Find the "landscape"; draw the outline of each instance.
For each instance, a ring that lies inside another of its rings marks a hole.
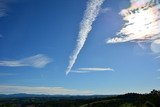
[[[149,93],[143,94],[130,93],[122,95],[99,95],[81,96],[73,96],[67,95],[63,96],[59,95],[35,95],[23,94],[5,95],[0,95],[0,107],[159,107],[160,105],[160,91],[153,90]]]
[[[0,107],[160,107],[160,0],[0,0]]]

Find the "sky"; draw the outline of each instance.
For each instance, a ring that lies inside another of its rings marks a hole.
[[[104,94],[110,95],[111,94],[121,94],[129,92],[147,93],[154,89],[160,90],[160,28],[160,14],[159,10],[160,6],[158,1],[152,0],[71,0],[0,0],[0,94],[28,93],[29,94],[60,94],[81,95]]]

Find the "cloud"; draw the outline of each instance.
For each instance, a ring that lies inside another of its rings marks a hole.
[[[160,39],[158,39],[154,41],[151,43],[151,48],[152,52],[159,54],[160,52]]]
[[[0,0],[0,18],[6,16],[7,15],[6,10],[7,12],[7,7],[6,3],[7,5],[7,0]],[[3,37],[0,33],[0,39]]]
[[[107,8],[109,7],[101,9],[100,13],[101,11],[101,13],[105,13],[111,10],[111,8]]]
[[[102,71],[115,71],[111,68],[80,68],[76,70],[72,70],[71,72],[78,73],[88,73]]]
[[[73,53],[70,57],[69,65],[68,66],[66,72],[66,74],[68,74],[72,68],[78,56],[78,55],[83,47],[90,31],[92,30],[92,25],[98,15],[99,12],[102,4],[103,4],[104,0],[89,0],[87,7],[87,9],[85,11],[83,19],[80,24],[80,30],[78,36],[76,48],[74,49]]]
[[[89,95],[94,94],[94,92],[89,90],[82,90],[68,89],[61,87],[37,87],[21,86],[15,86],[1,85],[0,88],[0,94],[13,94],[20,93],[35,94],[40,94],[55,95],[57,94],[62,95]]]
[[[42,68],[47,65],[47,64],[51,62],[51,59],[46,56],[42,54],[37,54],[37,55],[25,58],[18,60],[12,60],[4,61],[0,61],[0,66],[15,67],[29,66],[37,68]]]
[[[158,57],[155,57],[155,59],[160,59],[160,56],[156,56]]]
[[[112,71],[114,70],[110,68],[109,68],[79,68],[78,70],[84,71],[88,70],[86,71],[109,71],[107,70]]]
[[[2,17],[6,15],[7,6],[6,5],[6,1],[4,0],[0,0],[0,17]]]
[[[160,6],[158,2],[155,1],[157,0],[131,0],[131,6],[127,9],[125,9],[121,10],[120,15],[122,15],[125,22],[125,23],[122,29],[117,33],[117,37],[111,38],[106,40],[106,43],[117,43],[133,41],[133,42],[137,42],[141,41],[146,42],[151,42],[160,38],[160,29],[159,31],[160,25],[160,11],[159,13]]]

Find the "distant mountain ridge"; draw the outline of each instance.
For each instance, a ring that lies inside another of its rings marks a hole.
[[[32,94],[22,93],[18,93],[16,94],[0,94],[0,98],[25,98],[29,97],[27,98],[32,97],[54,97],[58,98],[56,97],[61,98],[65,98],[69,97],[81,99],[94,98],[104,98],[112,96],[116,96],[114,95],[53,95],[39,94]]]
[[[23,93],[7,95],[1,94],[0,97],[0,107],[160,107],[160,91],[158,90],[154,90],[149,93],[144,94],[136,93],[128,93],[121,95],[117,95],[113,96],[109,95],[99,95],[81,96],[61,95],[43,95],[29,94]]]
[[[0,98],[17,98],[30,97],[42,97],[45,96],[43,97],[51,96],[53,95],[45,95],[31,94],[22,93],[19,93],[15,94],[0,94]]]

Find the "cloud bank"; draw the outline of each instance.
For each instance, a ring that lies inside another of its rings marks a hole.
[[[118,43],[132,41],[138,42],[139,41],[153,41],[157,39],[160,39],[160,29],[159,31],[160,25],[160,13],[159,11],[160,7],[159,3],[155,0],[131,0],[131,7],[130,7],[127,9],[125,9],[121,10],[120,15],[122,15],[125,22],[124,26],[123,27],[117,34],[118,37],[113,38],[109,39],[107,39],[106,43]]]
[[[25,58],[18,60],[14,60],[0,61],[0,66],[15,67],[30,66],[30,67],[41,68],[45,67],[47,64],[51,62],[51,59],[46,56],[42,54],[37,54],[37,55]]]
[[[99,12],[102,4],[103,4],[104,0],[89,0],[88,4],[87,5],[87,9],[85,11],[83,19],[81,23],[80,24],[80,30],[78,36],[76,48],[74,49],[73,53],[70,57],[69,65],[68,66],[66,72],[66,74],[68,74],[72,68],[78,56],[78,55],[83,47],[90,31],[92,30],[92,25],[98,15]]]
[[[89,90],[82,90],[68,89],[61,87],[37,87],[21,86],[13,86],[1,85],[0,88],[0,94],[13,94],[20,93],[35,94],[39,94],[54,95],[58,95],[56,94],[63,95],[89,95],[94,94],[94,92]]]
[[[111,68],[80,68],[76,70],[72,70],[71,72],[78,73],[89,73],[93,72],[106,71],[115,71]]]

